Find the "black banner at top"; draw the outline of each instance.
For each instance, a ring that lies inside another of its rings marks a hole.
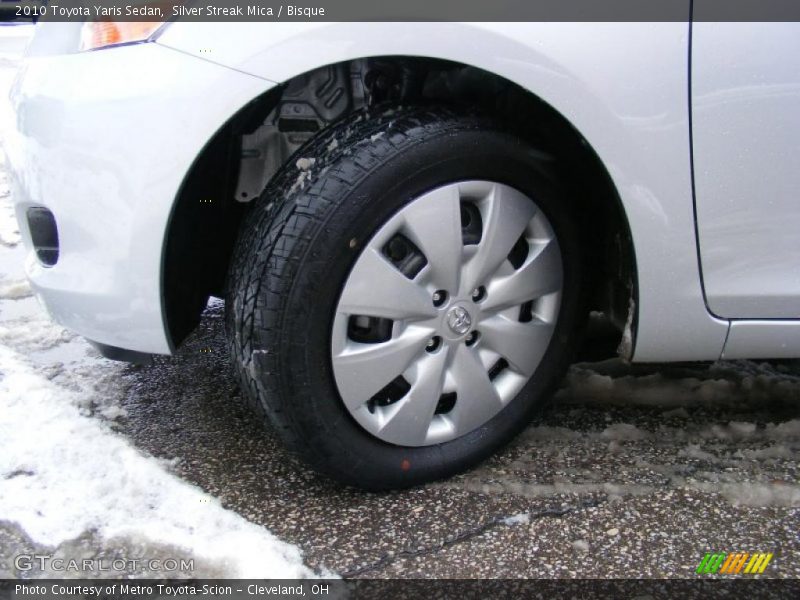
[[[89,20],[137,21],[164,21],[177,19],[202,22],[263,22],[356,21],[367,22],[400,21],[546,22],[687,22],[691,17],[696,21],[759,21],[763,22],[800,21],[800,0],[395,0],[384,2],[373,0],[299,0],[295,3],[266,0],[0,0],[0,19],[5,20],[41,20],[67,22],[81,22]]]

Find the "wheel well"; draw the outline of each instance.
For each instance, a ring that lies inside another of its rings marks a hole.
[[[629,227],[619,196],[604,166],[586,140],[561,114],[532,93],[497,75],[466,65],[434,59],[403,57],[374,57],[326,66],[296,77],[250,102],[224,125],[202,150],[186,177],[173,208],[165,245],[162,268],[163,312],[173,348],[179,344],[198,323],[209,296],[222,296],[227,269],[239,225],[248,209],[248,202],[257,196],[276,171],[310,138],[346,115],[370,105],[406,105],[419,102],[449,104],[470,107],[512,123],[517,132],[554,156],[560,178],[567,190],[586,251],[592,310],[605,315],[614,326],[609,343],[616,346],[622,338],[630,342],[619,346],[622,354],[631,355],[631,313],[636,300],[635,259]]]

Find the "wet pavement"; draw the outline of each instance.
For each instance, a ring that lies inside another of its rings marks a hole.
[[[362,577],[691,577],[706,551],[774,552],[768,575],[792,578],[800,575],[800,488],[797,476],[800,427],[800,367],[795,363],[769,364],[744,362],[657,368],[626,366],[617,361],[574,367],[556,403],[512,445],[472,472],[418,489],[388,494],[369,494],[336,486],[293,461],[273,435],[244,408],[230,371],[222,327],[222,305],[209,308],[200,328],[174,358],[158,358],[154,367],[126,367],[121,384],[128,388],[122,404],[129,417],[118,424],[119,431],[147,453],[173,461],[175,473],[218,497],[224,505],[303,549],[308,566]]]

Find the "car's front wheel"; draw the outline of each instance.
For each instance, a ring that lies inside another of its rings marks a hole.
[[[579,246],[568,208],[550,167],[550,158],[495,121],[438,109],[409,109],[404,112],[356,117],[331,129],[301,150],[295,163],[275,178],[258,200],[239,241],[229,283],[228,330],[241,381],[253,406],[269,419],[289,445],[317,469],[345,483],[371,489],[406,487],[446,476],[475,464],[514,436],[527,423],[558,380],[568,362],[581,319]]]

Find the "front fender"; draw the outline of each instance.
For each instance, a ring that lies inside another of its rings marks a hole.
[[[688,99],[688,23],[650,23],[191,23],[177,22],[166,31],[159,43],[280,84],[323,65],[365,57],[403,55],[444,59],[480,68],[516,83],[553,107],[578,130],[604,163],[619,194],[632,232],[639,282],[635,361],[712,360],[720,356],[729,322],[714,318],[705,307],[698,264],[691,181]]]

